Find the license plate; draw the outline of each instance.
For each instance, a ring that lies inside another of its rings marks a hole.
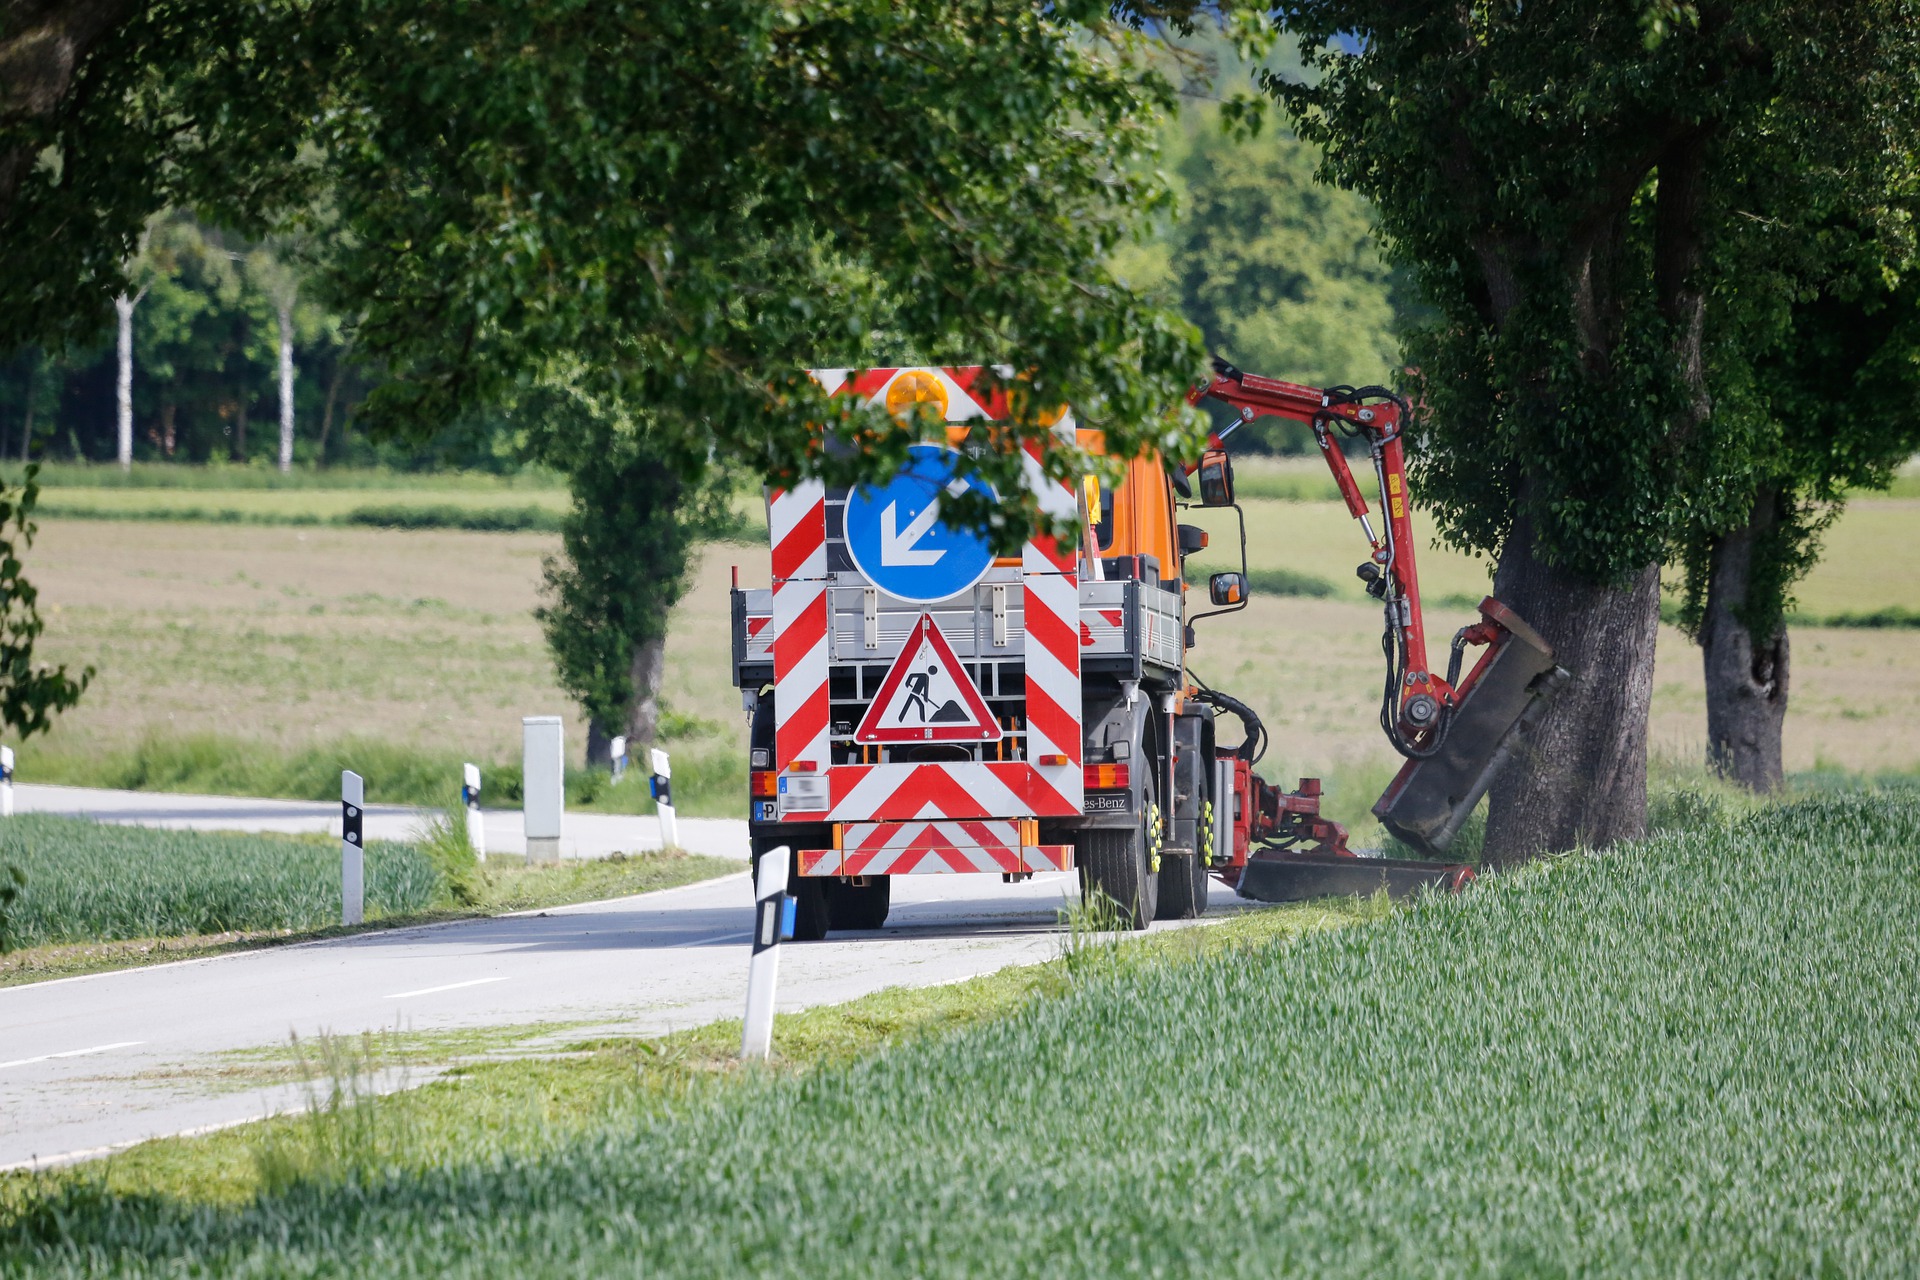
[[[790,775],[781,777],[779,781],[779,808],[781,813],[797,811],[803,812],[825,810],[828,803],[828,790],[826,778],[821,776]]]

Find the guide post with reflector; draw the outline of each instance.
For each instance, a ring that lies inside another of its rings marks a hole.
[[[14,788],[15,758],[13,749],[9,746],[0,746],[0,817],[11,817],[14,813]]]
[[[778,962],[778,944],[793,931],[793,903],[786,893],[791,857],[790,847],[780,846],[761,854],[756,871],[755,912],[742,1049],[742,1059],[764,1059],[770,1052]]]
[[[351,771],[342,772],[342,925],[357,925],[364,922],[364,858],[363,847],[364,783],[360,775]]]
[[[461,798],[466,811],[466,826],[469,844],[478,861],[484,862],[487,856],[484,821],[479,799],[482,782],[480,770],[476,764],[469,762],[464,764]]]
[[[660,827],[663,848],[679,848],[676,812],[672,798],[670,761],[667,753],[654,747],[649,751],[653,773],[649,781],[650,794],[655,801]]]

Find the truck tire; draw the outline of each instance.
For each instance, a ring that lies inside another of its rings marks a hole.
[[[1158,879],[1158,910],[1155,918],[1164,920],[1196,918],[1204,914],[1207,908],[1210,875],[1201,859],[1194,855],[1170,855],[1164,855]]]
[[[1161,822],[1151,787],[1143,788],[1141,799],[1144,815],[1141,826],[1129,830],[1095,829],[1080,832],[1076,840],[1076,857],[1083,899],[1089,899],[1096,892],[1104,895],[1118,911],[1126,927],[1144,931],[1156,916],[1160,879],[1151,866],[1157,859]]]
[[[797,873],[797,856],[789,855],[793,860],[789,866],[788,893],[795,901],[795,925],[793,939],[797,941],[823,940],[829,928],[827,888],[828,881],[820,877],[800,877]],[[752,853],[749,897],[755,893],[760,859],[767,850],[785,842],[763,841],[756,839]]]
[[[870,876],[866,885],[855,885],[847,881],[835,880],[827,882],[828,925],[832,930],[868,931],[883,928],[889,912],[891,876]]]
[[[1203,805],[1199,835],[1203,845],[1196,855],[1164,855],[1159,875],[1157,920],[1190,919],[1203,916],[1207,910],[1210,885],[1209,863],[1212,851],[1212,809],[1210,802]]]

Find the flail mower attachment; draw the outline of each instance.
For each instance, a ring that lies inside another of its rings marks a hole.
[[[1440,742],[1428,753],[1408,759],[1372,811],[1397,838],[1432,857],[1444,852],[1499,772],[1520,748],[1553,694],[1568,680],[1568,673],[1555,664],[1553,649],[1531,626],[1490,596],[1481,602],[1482,622],[1462,630],[1453,643],[1456,655],[1469,643],[1485,643],[1488,648],[1468,676],[1455,687]]]

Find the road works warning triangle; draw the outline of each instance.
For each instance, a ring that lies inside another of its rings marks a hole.
[[[854,735],[859,743],[897,743],[938,741],[995,741],[1003,734],[978,689],[929,615],[923,612]]]

